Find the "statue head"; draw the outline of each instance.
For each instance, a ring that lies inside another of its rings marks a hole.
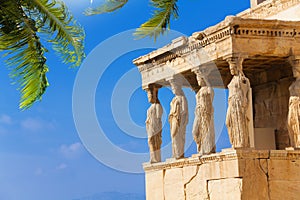
[[[227,59],[228,64],[229,62],[229,67],[231,75],[236,76],[240,74],[244,75],[243,74],[243,69],[241,68],[243,68],[242,64],[244,59],[241,57],[234,57]]]
[[[202,87],[207,86],[205,78],[205,73],[204,73],[199,70],[195,72],[196,74],[197,81],[199,86]]]
[[[160,88],[156,87],[154,86],[156,85],[149,85],[149,87],[145,90],[147,91],[148,101],[153,104],[154,103],[159,103],[158,96],[158,89]]]
[[[230,63],[229,67],[231,75],[234,75],[232,76],[238,75],[240,71],[237,64],[235,63]]]
[[[299,77],[300,79],[300,66],[293,66],[292,68],[293,72],[293,76],[298,79]]]

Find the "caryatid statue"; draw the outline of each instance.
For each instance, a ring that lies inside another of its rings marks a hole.
[[[170,106],[169,122],[172,142],[172,151],[173,155],[172,157],[176,159],[184,158],[184,150],[185,140],[186,128],[188,121],[188,107],[187,100],[182,89],[182,83],[175,79],[173,79],[169,81],[173,92],[175,96],[172,100]]]
[[[300,65],[299,60],[293,60],[292,63],[293,74],[296,79],[291,85],[289,88],[290,94],[289,102],[288,123],[287,122],[290,140],[292,147],[299,148],[300,148]]]
[[[200,155],[204,155],[216,152],[215,151],[215,140],[214,117],[214,110],[213,106],[214,92],[212,87],[208,86],[203,75],[198,69],[197,71],[195,71],[198,83],[200,88],[196,95],[196,102],[195,115],[193,127],[193,137],[197,145],[197,150]]]
[[[234,57],[236,58],[231,58],[227,60],[229,64],[230,72],[233,76],[231,81],[228,86],[229,92],[228,103],[228,107],[226,119],[226,125],[228,130],[229,138],[233,148],[249,148],[250,146],[249,136],[250,122],[250,112],[251,92],[249,79],[245,76],[242,70],[242,65],[243,59],[239,57]]]
[[[155,85],[151,85],[146,89],[148,97],[148,101],[152,104],[151,105],[147,111],[146,128],[148,136],[148,142],[150,153],[150,163],[162,162],[161,161],[161,154],[162,134],[162,119],[161,121],[163,110],[158,98],[158,91],[159,87]]]

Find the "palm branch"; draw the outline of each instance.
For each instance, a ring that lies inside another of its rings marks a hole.
[[[65,63],[73,63],[72,67],[73,66],[79,66],[85,56],[84,51],[84,42],[85,34],[83,29],[74,19],[63,2],[55,0],[33,0],[29,1],[33,7],[32,11],[33,9],[37,10],[37,15],[36,15],[41,23],[41,27],[38,31],[45,34],[49,37],[48,42],[51,42],[53,44],[53,48],[61,55]]]
[[[154,12],[152,17],[146,22],[141,25],[136,31],[134,35],[140,38],[142,38],[148,36],[152,37],[156,40],[157,37],[162,34],[168,29],[170,28],[170,21],[171,17],[176,18],[174,19],[178,18],[178,11],[177,0],[151,0],[152,6],[157,9]]]
[[[128,1],[129,0],[106,0],[106,2],[100,6],[96,8],[89,8],[85,10],[84,14],[89,15],[101,14],[106,13],[112,12],[117,10],[123,7]]]
[[[151,4],[155,9],[152,17],[148,21],[144,23],[138,28],[134,34],[136,37],[141,38],[148,36],[153,37],[155,41],[157,37],[162,34],[168,29],[170,28],[170,23],[171,17],[178,18],[178,11],[177,0],[150,0]],[[88,8],[84,13],[87,15],[91,15],[107,13],[112,12],[121,8],[129,1],[127,0],[107,0],[104,4],[96,8]]]
[[[46,64],[46,58],[43,54],[47,51],[41,42],[40,37],[46,37],[47,41],[53,44],[54,50],[58,52],[66,63],[73,63],[73,66],[79,66],[84,56],[83,47],[84,33],[83,29],[79,26],[69,13],[64,4],[53,0],[12,0],[8,1],[0,0],[0,51],[6,51],[5,55],[10,57],[6,61],[11,71],[10,75],[15,80],[14,83],[19,83],[19,89],[21,93],[20,108],[25,109],[30,107],[35,101],[40,100],[46,89],[49,84],[47,80],[46,75],[48,68]]]

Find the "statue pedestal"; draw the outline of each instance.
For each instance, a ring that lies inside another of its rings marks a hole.
[[[147,200],[245,200],[260,199],[264,200],[287,199],[298,199],[300,192],[300,151],[286,150],[264,150],[242,149],[226,149],[225,151],[200,157],[196,154],[191,157],[178,160],[169,160],[166,162],[151,164],[147,163],[143,164],[146,175],[146,194]]]

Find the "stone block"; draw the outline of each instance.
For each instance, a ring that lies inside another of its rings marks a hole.
[[[239,161],[237,160],[227,160],[225,161],[218,161],[205,163],[199,166],[200,179],[205,180],[220,179],[227,178],[240,177],[241,175],[239,169]]]
[[[164,200],[184,200],[185,198],[184,186],[183,179],[183,169],[181,168],[172,168],[166,170],[164,178]],[[159,200],[161,199],[157,199],[155,200]]]
[[[187,183],[190,182],[190,180],[196,176],[198,172],[198,168],[200,168],[196,165],[192,166],[189,166],[183,167],[183,181],[185,185]]]
[[[154,171],[146,172],[146,199],[149,200],[163,200],[164,198],[164,170],[160,170],[158,171]]]
[[[295,181],[300,181],[300,160],[284,160],[286,159],[278,160],[270,159],[268,163],[268,166],[269,178],[271,181],[276,180]]]
[[[206,180],[202,180],[198,177],[200,176],[197,176],[191,180],[188,184],[186,184],[185,190],[186,196],[186,200],[209,200],[207,188],[207,182]]]
[[[259,159],[247,159],[245,163],[244,174],[243,178],[242,176],[243,181],[242,188],[242,199],[245,200],[250,200],[254,199],[259,200],[267,200],[269,199],[268,194],[268,181],[267,176],[261,164]],[[263,160],[262,163],[264,163]]]
[[[259,159],[259,163],[261,168],[264,172],[266,175],[268,172],[268,160],[266,159]]]
[[[239,200],[241,199],[242,191],[242,179],[240,178],[227,178],[229,179],[214,180],[208,181],[208,185],[209,199],[212,200]]]
[[[147,200],[227,200],[264,200],[299,199],[300,189],[300,150],[276,150],[230,149],[226,149],[220,153],[199,157],[195,157],[153,164],[144,164],[144,168],[146,172],[146,190]]]
[[[277,181],[271,181],[269,182],[270,194],[270,200],[280,200],[284,199],[291,200],[298,200],[300,196],[300,181],[281,181],[275,180]]]

